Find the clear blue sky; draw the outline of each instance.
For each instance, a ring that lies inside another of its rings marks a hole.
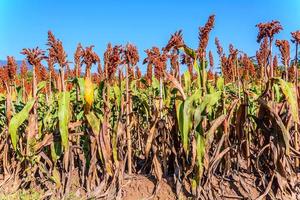
[[[25,58],[18,53],[24,48],[32,48],[38,46],[46,49],[47,30],[52,30],[58,39],[62,40],[71,61],[78,41],[85,45],[95,44],[95,50],[102,56],[108,42],[115,44],[124,44],[131,42],[137,45],[143,59],[145,57],[144,50],[154,45],[161,46],[165,45],[171,34],[177,30],[182,29],[186,43],[192,47],[196,48],[198,44],[198,27],[203,25],[210,14],[216,14],[215,28],[212,33],[209,48],[215,52],[214,37],[218,36],[223,46],[227,49],[229,43],[253,56],[258,46],[256,42],[257,30],[255,24],[272,20],[279,20],[285,29],[276,37],[290,39],[290,32],[300,29],[300,0],[206,0],[184,1],[172,0],[168,1],[158,0],[145,1],[141,0],[126,0],[104,1],[74,0],[70,1],[56,0],[0,0],[0,59],[5,59],[7,55],[12,55],[19,59]]]

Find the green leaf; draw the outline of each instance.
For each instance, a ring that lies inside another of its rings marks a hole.
[[[200,99],[200,92],[198,91],[191,96],[187,98],[184,102],[177,102],[176,108],[178,123],[179,123],[179,127],[181,134],[182,143],[184,151],[185,151],[187,155],[189,152],[188,145],[189,147],[189,134],[192,127],[192,120],[194,107],[193,106],[194,102],[198,99]]]
[[[51,153],[51,157],[54,163],[56,163],[60,156],[61,156],[62,152],[62,148],[61,143],[54,141],[55,142],[51,143],[50,147]]]
[[[132,92],[135,93],[136,93],[137,87],[136,89],[137,81],[138,80],[132,80],[129,87]]]
[[[160,87],[160,83],[159,82],[155,77],[154,75],[152,78],[152,87],[155,89],[159,89]]]
[[[189,72],[190,71],[186,71],[184,74],[184,81],[185,84],[184,87],[185,85],[184,89],[185,87],[185,92],[188,93],[189,93],[191,86],[191,76]]]
[[[176,100],[175,102],[176,110],[176,114],[179,127],[179,130],[182,135],[183,129],[183,101],[179,100]]]
[[[77,81],[79,87],[80,93],[80,94],[82,97],[82,99],[84,99],[83,96],[84,96],[85,88],[85,82],[84,78],[78,78]]]
[[[197,158],[197,163],[199,171],[199,174],[202,174],[203,168],[203,159],[205,152],[205,138],[201,135],[198,133],[196,136],[197,146],[196,150]]]
[[[217,85],[218,90],[222,91],[224,86],[224,78],[222,77],[218,77],[216,85]]]
[[[275,91],[275,98],[276,102],[279,102],[280,100],[280,89],[278,85],[279,84],[274,84],[273,87]]]
[[[101,123],[100,119],[98,119],[96,115],[91,111],[91,113],[90,111],[87,115],[86,113],[86,118],[93,131],[93,132],[95,135],[99,135],[100,131],[100,123]]]
[[[197,59],[195,59],[197,54],[195,53],[197,52],[192,49],[184,45],[184,46],[180,48],[182,50],[188,55],[196,60]]]
[[[122,97],[120,88],[116,85],[113,87],[113,89],[116,101],[116,102],[119,109],[121,105],[121,98],[122,100],[121,96]]]
[[[62,144],[66,151],[67,148],[68,150],[68,137],[69,133],[68,132],[69,114],[70,92],[60,92],[58,98],[58,111],[59,125],[60,135],[61,133]]]
[[[44,81],[40,82],[37,86],[37,93],[39,93],[46,85],[46,81]]]
[[[205,109],[215,105],[221,98],[221,96],[222,92],[220,91],[216,91],[218,92],[213,92],[215,93],[205,95],[205,98],[204,96],[203,100],[197,109],[199,109],[199,112],[202,113]]]
[[[52,179],[55,183],[57,188],[59,188],[61,186],[60,175],[59,171],[55,168],[57,167],[54,167],[52,173],[52,178],[51,176]]]
[[[25,120],[28,119],[30,110],[31,110],[35,102],[35,100],[34,99],[30,99],[25,106],[20,112],[13,116],[9,124],[9,128],[8,130],[10,134],[12,143],[14,150],[18,149],[17,148],[18,135],[17,132],[18,128],[22,125]]]
[[[285,81],[284,80],[279,78],[279,84],[282,91],[285,97],[288,102],[291,109],[291,113],[294,121],[298,123],[299,123],[298,108],[296,93],[296,91],[294,85]]]

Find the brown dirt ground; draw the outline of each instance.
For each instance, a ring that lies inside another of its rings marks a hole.
[[[136,176],[130,180],[128,180],[124,181],[124,184],[122,188],[122,199],[125,200],[144,200],[150,197],[151,197],[152,194],[155,188],[155,183],[156,183],[152,178],[143,176],[142,175],[138,175]],[[167,180],[163,180],[159,189],[156,196],[152,199],[157,200],[173,200],[177,199],[175,194],[171,187],[166,181]],[[183,197],[182,199],[188,199],[184,197]]]

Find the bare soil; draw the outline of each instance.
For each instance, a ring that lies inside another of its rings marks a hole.
[[[146,177],[141,175],[136,176],[130,180],[126,180],[122,188],[122,199],[125,200],[139,200],[146,199],[150,198],[155,189],[155,180],[150,177]],[[176,199],[176,196],[170,185],[165,181],[167,180],[163,180],[157,192],[157,195],[152,199],[159,200],[171,200]]]

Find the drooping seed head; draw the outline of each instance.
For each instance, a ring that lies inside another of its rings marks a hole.
[[[295,43],[299,44],[300,42],[300,30],[296,31],[291,33],[292,37],[292,42]]]
[[[95,64],[99,63],[100,62],[100,58],[99,57],[93,50],[94,46],[93,45],[86,47],[82,52],[82,64],[85,64],[86,66],[86,76],[90,76],[90,70],[92,65]]]
[[[257,42],[259,42],[263,39],[267,37],[268,38],[272,39],[273,38],[275,34],[279,33],[283,29],[279,21],[274,21],[273,19],[273,21],[265,23],[260,23],[255,26],[258,27],[259,31],[257,38]]]
[[[182,34],[182,30],[178,30],[180,31],[176,31],[172,36],[171,34],[171,37],[166,46],[163,50],[166,52],[168,52],[172,49],[178,50],[180,47],[184,46],[184,43]]]
[[[45,51],[42,50],[37,47],[36,48],[30,49],[26,48],[28,49],[23,49],[21,53],[21,54],[26,55],[26,58],[30,65],[38,67],[42,64],[41,63],[42,60],[48,58],[45,55]]]

